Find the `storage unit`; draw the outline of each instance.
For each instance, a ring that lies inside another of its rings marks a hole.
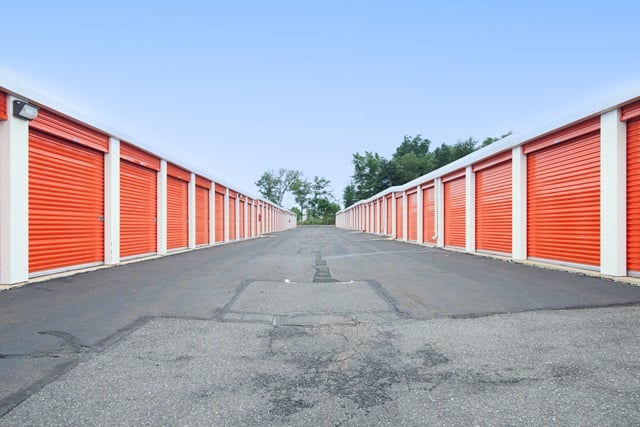
[[[408,223],[407,236],[408,240],[413,242],[417,241],[417,236],[418,232],[417,227],[418,223],[417,194],[417,188],[410,190],[407,194],[407,203]]]
[[[127,143],[121,143],[120,149],[120,259],[155,254],[157,250],[157,234],[158,230],[157,215],[158,210],[157,201],[158,192],[157,187],[157,175],[160,168],[160,159]]]
[[[239,199],[239,239],[244,239],[245,237],[245,224],[246,226],[245,219],[245,211],[246,201],[243,195]]]
[[[390,194],[386,196],[387,207],[386,205],[386,217],[387,215],[386,222],[386,235],[392,235],[392,230],[393,230],[392,226],[393,216],[392,217],[393,211],[393,198],[392,194]]]
[[[396,203],[396,232],[395,237],[398,239],[404,239],[404,222],[403,213],[404,209],[403,202],[403,193],[396,193],[395,197]]]
[[[215,243],[224,242],[225,216],[225,198],[226,188],[218,184],[215,184]]]
[[[247,198],[248,214],[247,222],[248,224],[248,238],[251,238],[255,236],[254,228],[255,224],[254,203],[253,199]]]
[[[212,186],[212,182],[199,176],[196,176],[196,188],[195,201],[196,213],[195,217],[196,243],[197,246],[208,245],[210,241],[210,191]]]
[[[600,136],[599,131],[600,117],[589,120],[524,145],[523,151],[527,156],[527,252],[529,258],[556,261],[567,264],[575,264],[583,266],[600,266]]]
[[[232,241],[236,240],[237,236],[236,231],[236,221],[237,217],[236,212],[236,207],[237,193],[229,189],[228,206],[228,218],[229,216],[228,223],[229,230],[228,232],[229,240]]]
[[[422,211],[423,231],[423,243],[428,244],[435,244],[436,242],[435,212],[434,189],[434,185],[432,181],[431,183],[422,186],[422,201],[423,207]]]
[[[511,150],[473,165],[475,176],[475,228],[476,250],[508,254],[512,253],[512,167]]]
[[[465,171],[464,169],[448,175],[442,178],[444,197],[444,242],[445,246],[464,248],[466,241],[466,217],[465,194],[466,189],[465,180]]]
[[[635,117],[627,122],[627,269],[636,275],[640,274],[640,117]]]
[[[99,264],[104,261],[104,153],[108,152],[109,140],[107,136],[42,108],[37,118],[30,123],[29,136],[28,184],[29,190],[29,269],[29,273],[41,273]]]
[[[175,250],[187,248],[188,244],[188,186],[190,179],[190,173],[184,169],[172,164],[167,164],[167,250]]]
[[[7,102],[8,102],[6,93],[0,91],[0,120],[7,120],[8,118],[7,113],[8,115],[8,107]]]

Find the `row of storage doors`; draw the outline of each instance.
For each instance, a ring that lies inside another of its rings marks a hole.
[[[522,146],[526,156],[527,258],[597,268],[600,264],[600,121],[598,117]],[[509,152],[473,165],[475,192],[475,250],[509,255],[512,251],[512,158]],[[627,269],[632,272],[640,272],[640,117],[627,122]],[[466,173],[462,170],[442,177],[444,246],[464,249],[466,245]],[[403,193],[396,193],[396,238],[403,239],[403,209],[406,199],[407,219],[407,241],[417,241],[417,188]],[[435,244],[437,238],[434,184],[421,185],[422,197],[422,242]],[[387,233],[391,228],[391,198],[387,198]]]
[[[50,273],[70,266],[79,267],[101,264],[104,259],[105,153],[109,152],[109,140],[107,136],[42,109],[37,118],[31,122],[29,139],[29,273]],[[120,259],[156,254],[158,249],[158,173],[160,169],[160,159],[125,143],[120,143]],[[189,225],[188,199],[190,172],[171,164],[167,164],[167,250],[176,250],[188,247]],[[211,182],[196,176],[195,197],[196,245],[209,245],[209,229]],[[215,234],[216,242],[224,241],[224,187],[216,186],[215,192],[217,217]],[[231,240],[235,239],[235,209],[229,209],[231,225]],[[236,193],[231,193],[229,204],[235,203]]]

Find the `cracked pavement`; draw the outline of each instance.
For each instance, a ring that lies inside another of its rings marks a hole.
[[[5,425],[395,425],[631,425],[640,423],[640,287],[383,240],[370,235],[320,227],[302,228],[264,238],[81,275],[0,293],[0,424]]]

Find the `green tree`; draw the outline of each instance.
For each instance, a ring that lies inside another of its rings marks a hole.
[[[316,218],[318,218],[322,224],[335,224],[335,217],[336,213],[340,210],[340,206],[337,203],[333,202],[326,198],[319,198],[316,203]]]
[[[299,224],[302,220],[302,213],[299,208],[298,208],[294,206],[294,207],[291,208],[291,210],[295,215],[296,213],[297,221]]]
[[[349,183],[345,188],[343,194],[343,201],[345,206],[350,206],[360,200],[368,198],[391,186],[401,185],[446,165],[476,150],[509,136],[511,131],[498,137],[488,137],[481,144],[472,137],[458,141],[452,145],[444,143],[430,152],[431,141],[419,135],[413,137],[405,135],[403,141],[398,147],[390,160],[374,152],[357,153],[353,154],[354,172]]]
[[[301,221],[304,217],[304,212],[308,209],[308,205],[309,195],[311,191],[311,185],[307,179],[302,176],[299,176],[291,182],[290,190],[294,197],[294,199],[298,205],[301,215]]]
[[[321,200],[328,200],[333,198],[332,191],[330,185],[330,181],[325,178],[314,176],[313,181],[309,183],[309,194],[308,198],[309,212],[310,216],[318,218],[322,216],[321,215],[318,210],[318,205]]]
[[[277,171],[269,170],[263,173],[262,175],[255,183],[263,197],[272,202],[280,206],[282,206],[284,196],[290,189],[292,183],[301,176],[301,172],[294,170],[281,169]]]

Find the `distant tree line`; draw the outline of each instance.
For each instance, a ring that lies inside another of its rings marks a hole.
[[[469,154],[474,151],[509,136],[511,131],[499,137],[489,137],[481,142],[471,137],[465,140],[459,140],[454,145],[443,144],[430,151],[431,141],[419,135],[405,137],[391,158],[387,159],[375,152],[355,153],[353,159],[354,171],[350,182],[344,190],[343,195],[344,206],[347,207],[360,200],[366,199],[392,186],[401,185],[428,173]],[[282,207],[285,195],[290,194],[298,205],[290,208],[298,217],[298,222],[302,224],[334,224],[335,215],[340,209],[331,190],[330,181],[323,177],[315,176],[311,179],[306,178],[299,170],[282,169],[265,171],[255,183],[263,197]]]
[[[405,136],[403,141],[397,148],[391,159],[387,159],[378,153],[365,151],[364,154],[357,153],[353,154],[354,172],[350,182],[344,190],[343,195],[344,206],[347,207],[360,200],[366,199],[392,186],[401,185],[428,173],[469,154],[478,149],[509,136],[511,131],[499,137],[489,137],[481,142],[471,137],[465,140],[460,140],[453,145],[443,144],[430,152],[431,141],[419,135],[413,136]]]
[[[276,171],[271,170],[265,171],[255,184],[264,198],[282,207],[284,196],[288,193],[292,195],[297,205],[290,210],[297,215],[299,224],[335,224],[335,215],[340,209],[331,190],[330,181],[323,177],[315,176],[311,179],[306,178],[299,170],[280,169]]]

